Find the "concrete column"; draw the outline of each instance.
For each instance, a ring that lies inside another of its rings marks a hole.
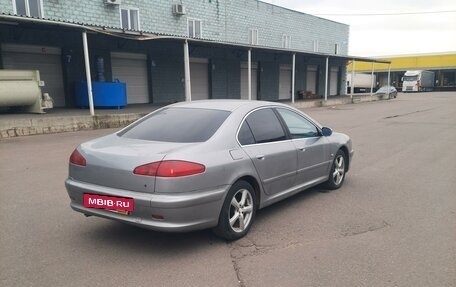
[[[184,66],[185,90],[185,100],[187,101],[191,101],[191,88],[190,71],[189,52],[189,47],[188,42],[189,41],[185,40],[184,45]]]
[[[328,72],[329,68],[329,57],[326,57],[326,61],[325,78],[325,101],[327,101],[328,93],[328,80],[329,70]]]
[[[374,73],[374,66],[375,62],[372,62],[371,78],[371,86],[370,95],[372,98],[373,94],[374,78],[373,79]]]
[[[251,49],[249,49],[248,52],[248,100],[251,101],[252,99],[252,89],[251,72]]]
[[[291,89],[292,97],[292,103],[295,103],[295,84],[296,70],[295,72],[296,64],[296,55],[297,54],[293,53],[292,58],[292,91]]]
[[[389,90],[390,84],[390,80],[391,68],[391,64],[390,62],[388,69],[388,81],[387,79],[388,83],[387,81],[388,92]]]
[[[353,101],[354,88],[355,80],[355,61],[353,58],[352,63],[352,69],[351,86],[350,97]]]
[[[84,58],[85,62],[87,87],[88,92],[88,96],[90,112],[91,116],[95,115],[94,109],[93,98],[93,93],[91,79],[90,65],[89,56],[88,46],[87,35],[86,31],[83,31],[82,35],[83,41]]]

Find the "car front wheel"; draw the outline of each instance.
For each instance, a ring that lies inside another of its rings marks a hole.
[[[246,235],[252,226],[256,212],[256,200],[253,187],[247,181],[238,181],[230,188],[223,205],[219,218],[218,226],[214,228],[215,234],[230,241],[239,239]]]
[[[339,150],[336,154],[336,155],[331,168],[328,180],[325,185],[325,187],[331,190],[333,190],[337,189],[341,187],[343,183],[345,178],[346,166],[347,162],[345,153],[341,150]]]

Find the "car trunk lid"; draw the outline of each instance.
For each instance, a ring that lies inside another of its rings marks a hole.
[[[71,164],[69,172],[71,178],[84,182],[120,189],[142,192],[153,193],[155,185],[155,177],[151,176],[136,175],[133,172],[136,167],[149,163],[160,161],[169,153],[176,150],[194,144],[184,143],[179,143],[159,142],[125,138],[117,136],[115,134],[82,144],[78,149],[81,154],[86,160],[86,166],[83,167]]]

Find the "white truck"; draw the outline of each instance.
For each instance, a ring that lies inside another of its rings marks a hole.
[[[433,71],[417,70],[412,71],[406,71],[402,79],[403,83],[402,84],[402,92],[413,92],[428,91],[432,91],[434,87],[434,79],[435,75]]]
[[[376,76],[374,75],[363,73],[355,73],[354,78],[354,93],[366,93],[370,92],[372,84],[373,82],[373,87],[375,90],[376,84]],[[348,72],[347,77],[347,85],[348,91],[346,92],[350,93],[352,84],[352,74]]]

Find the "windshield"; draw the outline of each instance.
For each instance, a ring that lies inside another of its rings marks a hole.
[[[418,76],[416,75],[412,76],[405,76],[403,77],[403,81],[414,81],[418,80]]]
[[[218,129],[230,114],[228,111],[205,109],[189,108],[166,108],[150,115],[117,135],[128,138],[154,141],[171,142],[184,143],[203,142],[209,139]]]

